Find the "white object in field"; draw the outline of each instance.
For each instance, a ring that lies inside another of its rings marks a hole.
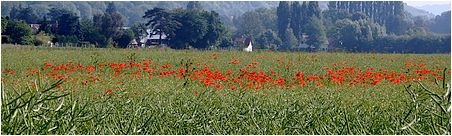
[[[244,51],[247,52],[252,52],[252,43],[250,42],[247,48],[244,48]]]

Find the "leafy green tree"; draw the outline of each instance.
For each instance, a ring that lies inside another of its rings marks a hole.
[[[130,29],[131,29],[136,37],[145,35],[147,34],[146,31],[148,28],[144,23],[136,23],[132,25]]]
[[[52,32],[51,21],[46,18],[48,17],[44,16],[42,20],[40,20],[39,24],[41,24],[39,30],[39,32],[43,32],[48,34],[52,34]]]
[[[278,36],[282,39],[280,40],[287,41],[285,36],[289,27],[290,19],[290,7],[289,2],[285,1],[281,1],[280,0],[279,5],[277,8],[277,22]]]
[[[287,28],[285,33],[284,34],[285,40],[282,40],[282,44],[279,49],[284,51],[288,51],[292,49],[293,47],[298,46],[298,42],[299,43],[294,34],[292,29],[290,27],[288,28]]]
[[[302,18],[303,20],[302,12],[302,8],[299,2],[297,1],[296,1],[292,3],[291,12],[291,21],[290,26],[293,30],[293,32],[296,37],[298,41],[301,41],[302,31]]]
[[[117,41],[118,47],[121,48],[127,48],[127,47],[132,39],[134,38],[134,34],[132,30],[124,30],[119,38],[114,41]]]
[[[237,30],[237,34],[240,35],[244,35],[248,37],[250,36],[257,35],[264,30],[265,30],[265,27],[264,27],[261,19],[258,12],[252,11],[248,11],[250,12],[245,12],[243,15],[239,16],[237,20],[235,22],[238,29]]]
[[[304,28],[306,28],[306,34],[309,36],[306,42],[306,43],[312,47],[314,47],[314,49],[319,50],[322,48],[327,48],[327,40],[324,26],[323,25],[322,20],[321,20],[315,16],[312,16],[308,21],[308,22]]]
[[[278,31],[276,28],[276,11],[277,10],[273,9],[260,8],[255,10],[246,12],[240,16],[235,18],[234,17],[234,22],[236,29],[237,27],[236,34],[237,35],[243,35],[247,37],[254,36],[258,35],[263,32],[267,29],[270,29],[274,31]]]
[[[32,34],[32,30],[30,26],[23,21],[18,20],[8,21],[6,28],[5,29],[5,33],[3,33],[1,34],[8,35],[10,36],[8,37],[12,40],[11,42],[20,44],[25,45],[31,45],[33,42]]]
[[[223,48],[229,47],[233,46],[233,41],[231,39],[227,38],[223,38],[221,41],[219,46]]]
[[[309,1],[307,6],[308,10],[307,12],[307,16],[312,17],[310,16],[314,16],[318,18],[321,18],[321,11],[318,1]]]
[[[214,11],[208,12],[204,11],[203,14],[204,18],[207,22],[207,33],[199,40],[197,40],[197,41],[194,45],[195,48],[206,48],[210,46],[215,46],[219,44],[220,40],[220,38],[224,36],[226,32],[226,30],[223,24],[220,19],[219,14]]]
[[[68,36],[77,35],[79,31],[79,18],[76,14],[72,13],[71,14],[65,13],[58,18],[58,23],[56,24],[58,28],[57,29],[56,34],[61,35]]]
[[[120,27],[122,27],[124,23],[123,22],[122,15],[121,15],[117,12],[116,7],[113,2],[110,2],[105,12],[102,16],[100,27],[100,30],[102,33],[107,39],[112,38],[114,39],[118,37],[120,33]]]
[[[275,32],[273,30],[267,29],[266,31],[260,34],[258,39],[256,41],[258,42],[256,43],[262,47],[259,48],[264,49],[274,49],[280,45],[282,44],[282,42]]]
[[[142,17],[150,20],[146,23],[146,26],[150,26],[150,28],[159,34],[160,43],[158,44],[162,44],[161,41],[163,33],[164,34],[166,34],[168,38],[172,38],[175,37],[175,31],[179,28],[181,27],[181,23],[176,20],[170,12],[164,9],[160,8],[153,8],[153,9],[146,11],[144,16]],[[183,27],[187,27],[189,26],[185,26]]]
[[[204,47],[208,45],[197,45],[195,44],[196,42],[204,37],[208,30],[208,21],[204,18],[203,13],[203,11],[195,10],[187,10],[179,9],[175,11],[174,12],[174,16],[175,22],[180,22],[181,26],[183,26],[182,28],[178,29],[175,30],[175,35],[177,36],[173,38],[172,41],[173,42],[171,46],[172,48],[181,49],[187,48],[190,46],[192,46],[196,48],[206,48]]]
[[[108,38],[117,38],[120,33],[119,28],[123,26],[122,16],[118,13],[115,12],[111,13],[106,12],[102,17],[102,23],[101,32]]]
[[[41,46],[47,44],[48,41],[51,41],[52,37],[48,35],[43,32],[41,32],[39,33],[34,36],[34,40],[33,41],[35,42],[33,42],[35,46]]]
[[[49,9],[47,14],[50,18],[50,20],[54,23],[58,21],[60,17],[64,14],[76,14],[66,9],[54,8],[50,8],[52,9]]]
[[[339,43],[339,47],[347,50],[356,51],[359,45],[358,40],[358,35],[361,35],[361,32],[359,24],[349,19],[345,19],[341,20],[338,20],[336,23],[337,27],[338,25],[336,39],[337,39]]]
[[[26,8],[20,9],[19,9],[16,14],[14,19],[24,20],[25,22],[29,24],[33,24],[38,22],[38,17],[35,12],[33,8],[29,7]]]

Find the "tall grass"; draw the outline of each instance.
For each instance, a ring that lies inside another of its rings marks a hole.
[[[43,62],[64,63],[71,59],[74,63],[91,64],[114,62],[124,62],[128,60],[152,59],[156,64],[171,64],[176,65],[193,63],[192,67],[201,67],[205,64],[219,65],[218,70],[237,69],[241,66],[230,65],[226,63],[235,59],[240,59],[242,65],[255,61],[260,62],[257,69],[265,71],[276,70],[282,75],[302,69],[307,74],[322,73],[321,67],[333,64],[343,64],[364,67],[382,67],[386,69],[400,69],[402,64],[406,60],[423,63],[434,68],[450,68],[450,55],[356,54],[328,53],[275,53],[265,52],[248,54],[240,52],[176,51],[103,49],[60,49],[12,48],[2,47],[2,70],[8,69],[17,73],[13,74],[2,74],[2,123],[1,128],[2,134],[146,134],[399,134],[451,134],[450,107],[450,76],[443,69],[443,80],[431,81],[421,81],[395,85],[355,86],[328,84],[320,87],[310,86],[294,88],[273,88],[256,91],[245,89],[230,90],[226,87],[222,89],[206,88],[196,82],[184,79],[163,78],[139,79],[124,78],[121,84],[114,84],[117,80],[107,78],[111,75],[100,75],[106,81],[86,86],[81,85],[79,80],[75,83],[49,79],[43,75],[27,76],[26,72],[28,68],[42,67]],[[278,67],[276,59],[281,59],[284,66],[294,63],[295,67]],[[96,96],[112,88],[114,91],[108,95]],[[36,88],[31,88],[30,83],[36,84]],[[212,58],[212,54],[217,54],[217,59]],[[64,88],[56,88],[59,84]],[[15,81],[19,83],[10,84]]]

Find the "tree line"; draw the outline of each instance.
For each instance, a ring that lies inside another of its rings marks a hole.
[[[36,13],[31,7],[21,8],[14,8],[9,17],[2,17],[2,43],[8,42],[12,43],[42,45],[49,40],[60,43],[87,43],[102,47],[115,47],[126,48],[132,39],[143,37],[148,29],[154,30],[152,34],[168,39],[167,45],[172,48],[177,49],[195,48],[199,49],[238,46],[236,39],[239,37],[251,39],[255,48],[290,51],[297,50],[317,51],[326,50],[335,50],[377,52],[403,52],[402,47],[413,53],[419,53],[427,51],[436,52],[450,52],[450,27],[450,11],[446,12],[431,21],[421,17],[413,17],[406,13],[402,2],[370,1],[329,1],[327,10],[321,10],[318,2],[311,1],[297,2],[280,1],[277,8],[261,8],[246,12],[240,16],[232,18],[233,27],[229,27],[217,12],[204,10],[202,3],[191,1],[183,8],[168,9],[162,8],[154,8],[147,10],[141,17],[146,22],[133,24],[130,28],[124,28],[124,17],[118,11],[114,2],[109,3],[104,12],[96,14],[91,18],[81,18],[78,14],[64,8],[51,8],[46,15],[41,18],[37,17]],[[33,34],[29,24],[42,24],[37,34]],[[448,26],[449,29],[441,29],[441,26]],[[436,48],[439,50],[433,50],[429,48]]]
[[[328,49],[331,50],[340,50],[356,52],[374,52],[425,53],[425,51],[436,52],[450,52],[450,19],[450,11],[444,13],[440,16],[437,16],[433,22],[444,30],[445,35],[430,32],[430,23],[427,19],[420,17],[413,17],[404,11],[402,2],[386,2],[382,1],[374,2],[369,1],[361,2],[356,1],[349,2],[345,1],[335,2],[336,1],[329,2],[329,9],[323,11],[319,9],[318,2],[288,2],[282,1],[276,9],[259,9],[245,13],[241,16],[235,22],[237,28],[236,35],[250,35],[258,45],[257,47],[269,48],[271,46],[259,46],[262,45],[271,45],[267,43],[273,43],[273,45],[279,45],[279,50],[296,50],[302,47],[308,51]],[[242,21],[240,20],[252,19],[255,21]],[[405,51],[401,50],[404,48],[408,49]]]

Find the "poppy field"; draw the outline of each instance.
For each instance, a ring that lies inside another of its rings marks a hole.
[[[249,52],[229,51],[209,51],[150,49],[103,49],[12,47],[8,46],[1,49],[1,86],[2,90],[1,123],[1,134],[176,134],[343,134],[451,134],[450,81],[451,71],[450,54],[394,54],[338,53],[277,52],[267,51]]]

